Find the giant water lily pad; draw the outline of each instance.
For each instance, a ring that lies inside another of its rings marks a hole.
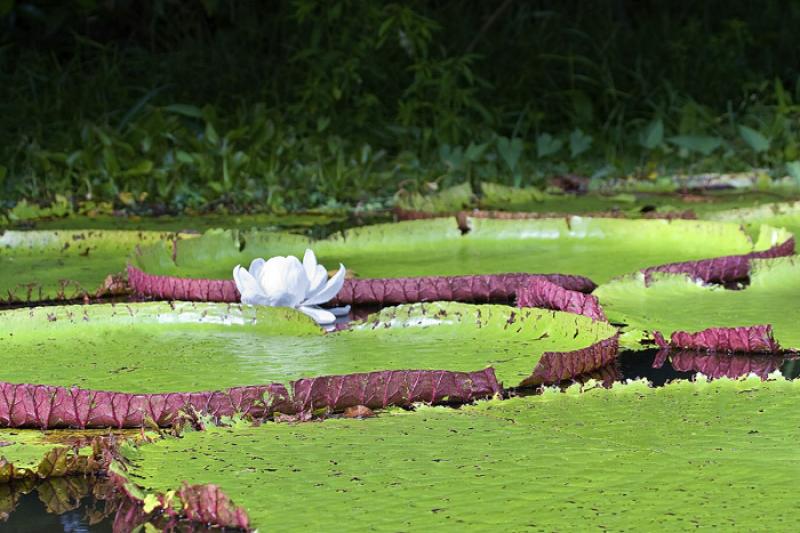
[[[738,224],[682,220],[632,220],[571,217],[566,219],[512,220],[473,219],[468,221],[471,230],[462,236],[454,219],[436,219],[371,226],[349,230],[340,236],[314,241],[299,236],[276,233],[212,231],[199,238],[178,243],[174,262],[171,248],[159,245],[146,248],[134,258],[134,265],[149,274],[196,278],[230,279],[233,265],[247,264],[254,258],[288,254],[302,256],[305,247],[312,247],[322,263],[332,267],[341,262],[363,278],[438,275],[487,274],[512,272],[578,274],[602,282],[618,275],[663,263],[745,253],[766,249],[789,238],[790,234],[778,229],[767,228],[755,246]]]
[[[797,303],[800,296],[800,261],[794,256],[784,258],[755,260],[751,262],[750,285],[741,290],[728,290],[720,286],[698,283],[685,276],[664,274],[654,276],[648,283],[642,274],[627,276],[603,285],[595,291],[609,319],[613,322],[624,323],[629,329],[649,332],[658,331],[666,337],[677,331],[697,332],[708,328],[749,326],[765,324],[772,325],[775,337],[782,348],[800,350],[800,330],[797,326],[800,316]]]
[[[742,381],[680,382],[655,390],[639,382],[581,394],[549,392],[542,396],[488,402],[458,410],[425,408],[413,413],[396,412],[365,420],[329,420],[315,424],[265,424],[259,427],[212,428],[125,451],[127,465],[115,464],[111,470],[128,480],[127,489],[134,497],[157,503],[154,495],[180,489],[183,484],[214,484],[214,499],[192,497],[202,490],[182,491],[188,499],[176,505],[192,516],[213,517],[214,502],[232,500],[218,516],[264,530],[338,530],[406,531],[439,530],[575,530],[682,529],[701,527],[784,530],[800,518],[792,503],[796,478],[794,445],[800,437],[800,382],[749,380]]]
[[[189,393],[329,376],[386,371],[423,370],[447,371],[440,375],[409,375],[408,379],[426,381],[430,396],[436,399],[458,392],[446,379],[448,373],[460,372],[459,384],[480,387],[484,395],[498,391],[493,373],[485,385],[471,381],[483,378],[482,369],[493,367],[498,380],[508,385],[561,379],[602,366],[616,355],[616,328],[581,315],[536,309],[520,309],[499,305],[474,305],[451,303],[418,304],[389,308],[348,330],[326,334],[307,317],[293,309],[176,302],[21,309],[0,313],[3,332],[0,340],[0,420],[3,424],[50,426],[66,425],[92,426],[141,424],[143,408],[155,418],[169,402],[209,402],[207,396],[152,399],[132,398],[131,394]],[[356,399],[371,376],[336,384],[349,390],[342,393]],[[397,384],[397,376],[379,376],[370,395],[391,392],[377,387]],[[301,388],[306,395],[325,395],[329,392],[306,380]],[[125,397],[79,392],[68,387],[130,394]],[[30,397],[32,413],[23,409],[25,403],[11,398]],[[72,409],[73,402],[91,405],[89,411]],[[60,386],[58,390],[16,384]],[[102,404],[118,402],[113,410]],[[415,388],[406,381],[401,382],[403,388]],[[589,349],[601,343],[602,350]]]
[[[48,300],[59,300],[101,295],[115,292],[114,282],[104,284],[108,276],[124,272],[127,257],[136,245],[157,242],[171,242],[172,235],[158,232],[126,231],[9,231],[0,234],[0,302],[26,302]]]

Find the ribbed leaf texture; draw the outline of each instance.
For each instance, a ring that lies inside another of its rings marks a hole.
[[[725,377],[736,379],[750,374],[754,374],[764,379],[774,371],[779,369],[785,359],[781,356],[764,354],[754,355],[707,353],[689,350],[681,350],[673,353],[668,349],[662,349],[657,356],[653,364],[653,368],[660,368],[669,356],[673,368],[680,372],[698,372],[715,379]]]
[[[497,274],[493,275],[439,276],[404,278],[348,279],[332,304],[337,305],[351,304],[364,305],[374,304],[391,305],[429,301],[456,301],[480,303],[491,302],[503,303],[513,301],[520,287],[527,286],[538,280],[546,280],[570,291],[591,292],[597,286],[586,277],[556,274]],[[178,300],[199,301],[239,302],[240,296],[233,280],[217,280],[171,277],[148,274],[135,267],[128,265],[128,280],[133,291],[139,295]]]
[[[688,350],[704,350],[726,352],[766,353],[780,353],[781,348],[774,338],[771,324],[728,328],[726,327],[710,328],[697,332],[677,331],[672,333],[668,344],[660,332],[653,332],[656,343],[662,348],[674,348]]]
[[[543,281],[557,286],[569,291],[590,292],[597,286],[586,277],[556,274],[497,274],[491,275],[442,276],[406,278],[368,279],[352,279],[347,281],[333,303],[338,305],[349,304],[367,304],[392,305],[430,301],[454,301],[476,303],[502,303],[514,301],[521,289]]]
[[[606,321],[606,318],[596,297],[572,290],[568,290],[563,287],[545,279],[536,279],[517,290],[517,306],[522,307],[540,307],[584,315],[596,320]]]
[[[475,399],[490,397],[502,391],[492,368],[476,372],[461,372],[422,370],[386,371],[305,379],[292,383],[293,395],[281,384],[240,387],[219,391],[189,393],[135,394],[41,385],[0,382],[0,426],[50,428],[132,428],[153,425],[164,427],[172,425],[183,413],[192,412],[218,417],[240,414],[253,418],[263,418],[275,413],[292,414],[322,408],[337,410],[353,405],[365,405],[369,407],[406,406],[416,403],[468,402]]]
[[[781,257],[794,255],[795,249],[795,240],[793,236],[784,242],[774,246],[767,250],[740,255],[727,256],[695,261],[679,262],[656,266],[642,270],[647,281],[656,273],[687,274],[693,278],[702,280],[707,283],[722,283],[746,280],[750,276],[750,259],[757,259]]]
[[[396,371],[376,372],[295,380],[292,384],[295,411],[300,412],[323,408],[339,411],[351,406],[362,405],[372,408],[382,408],[392,405],[407,405],[421,401],[433,404],[438,403],[465,403],[481,397],[487,397],[502,391],[496,380],[493,370],[487,369],[481,372],[465,373],[441,371]]]
[[[548,383],[556,383],[579,375],[588,373],[600,367],[606,366],[616,359],[619,343],[619,336],[616,335],[585,348],[566,353],[548,352],[544,353],[532,375],[521,383],[522,386],[533,386]]]
[[[222,491],[219,487],[213,484],[197,485],[191,485],[184,483],[177,494],[182,504],[182,516],[189,521],[202,524],[214,524],[221,527],[249,530],[249,519],[244,509],[236,506]]]

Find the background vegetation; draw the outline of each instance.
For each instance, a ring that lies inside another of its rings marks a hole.
[[[610,0],[606,1],[496,1],[240,0],[72,0],[60,2],[0,0],[0,195],[6,208],[22,198],[44,203],[52,201],[164,209],[289,209],[341,205],[382,206],[399,190],[420,190],[484,179],[516,185],[538,184],[551,175],[576,173],[602,180],[609,176],[650,176],[659,172],[729,171],[762,166],[800,178],[798,136],[800,105],[800,2]]]

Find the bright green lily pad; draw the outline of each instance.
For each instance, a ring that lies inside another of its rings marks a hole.
[[[93,296],[103,289],[104,280],[110,275],[124,272],[127,258],[137,245],[165,241],[173,235],[158,232],[81,230],[77,231],[9,231],[0,234],[0,302],[11,301],[35,301],[78,298],[87,295]]]
[[[127,473],[115,464],[113,470],[128,476],[130,489],[141,497],[178,489],[184,481],[192,484],[213,483],[248,512],[252,526],[264,530],[419,531],[454,530],[676,530],[710,528],[777,531],[791,529],[800,517],[793,498],[797,475],[795,443],[800,439],[800,383],[781,379],[765,382],[759,380],[679,382],[654,390],[639,382],[581,393],[548,392],[544,396],[487,402],[458,410],[425,407],[413,413],[393,412],[368,420],[339,419],[307,424],[268,423],[258,427],[211,428],[126,451]]]
[[[698,284],[683,275],[657,275],[647,286],[642,275],[627,276],[601,286],[593,293],[598,297],[609,320],[626,324],[629,329],[649,332],[658,331],[668,338],[673,331],[698,331],[712,327],[731,327],[764,324],[772,324],[777,341],[786,349],[800,349],[800,310],[797,303],[800,299],[800,259],[793,257],[751,261],[751,284],[742,290],[727,290],[722,287]]]
[[[352,330],[326,334],[309,318],[292,309],[178,302],[33,308],[1,312],[0,322],[0,381],[67,386],[135,393],[192,392],[289,381],[301,378],[385,370],[431,370],[477,371],[493,365],[499,381],[513,387],[532,373],[543,352],[578,350],[615,335],[616,328],[580,315],[537,309],[520,309],[499,305],[472,305],[453,303],[416,304],[386,309]]]
[[[163,246],[149,247],[134,259],[134,264],[148,273],[186,277],[221,279],[231,278],[231,269],[237,264],[248,265],[253,258],[289,254],[301,257],[306,247],[312,247],[322,263],[331,268],[342,262],[360,277],[400,277],[430,275],[484,274],[512,272],[578,274],[588,276],[599,284],[615,276],[664,263],[752,252],[754,248],[751,239],[737,224],[679,220],[635,220],[571,217],[566,219],[510,220],[469,219],[471,231],[462,237],[454,219],[435,219],[376,225],[353,229],[328,239],[314,241],[298,236],[278,233],[210,231],[200,238],[179,243],[176,262],[172,260],[171,249]],[[758,251],[790,237],[785,231],[770,228],[755,247]]]

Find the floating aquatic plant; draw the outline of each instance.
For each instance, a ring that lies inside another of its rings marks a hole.
[[[241,296],[241,302],[245,304],[295,308],[314,319],[320,325],[331,325],[338,317],[349,314],[350,306],[324,309],[319,306],[331,300],[340,292],[345,280],[346,269],[341,263],[339,269],[329,280],[327,270],[317,262],[314,252],[310,249],[306,249],[302,263],[294,256],[278,256],[265,260],[261,258],[253,259],[248,270],[238,265],[233,270],[233,276],[237,289]]]
[[[617,330],[612,325],[580,315],[533,308],[436,302],[386,308],[347,330],[326,334],[308,317],[295,309],[280,307],[150,302],[139,304],[45,307],[0,312],[0,333],[0,349],[0,426],[71,427],[140,427],[149,422],[169,426],[180,411],[193,410],[219,416],[241,412],[257,418],[279,412],[325,409],[338,410],[357,404],[379,407],[426,402],[465,402],[492,395],[507,387],[553,383],[595,370],[613,361],[617,353]]]
[[[390,412],[365,420],[332,419],[313,424],[268,424],[209,428],[123,452],[128,463],[112,466],[112,474],[135,499],[158,502],[158,496],[181,490],[182,484],[213,484],[214,497],[205,502],[180,496],[168,503],[188,516],[213,517],[215,502],[230,502],[248,515],[250,528],[291,530],[328,529],[334,523],[349,531],[534,529],[550,531],[567,529],[588,530],[601,524],[607,529],[683,529],[690,521],[700,526],[782,531],[800,515],[782,495],[791,494],[798,475],[793,467],[800,427],[796,405],[800,396],[800,382],[776,378],[681,382],[654,389],[639,381],[607,389],[586,387],[534,396],[484,402],[458,410],[422,407],[415,412]]]
[[[693,275],[661,273],[629,275],[600,286],[595,292],[609,320],[615,323],[625,324],[627,330],[644,332],[650,337],[656,330],[678,347],[742,351],[753,350],[771,352],[777,349],[776,341],[785,350],[800,350],[800,330],[796,327],[799,319],[797,301],[800,296],[800,263],[797,256],[769,259],[751,259],[748,264],[749,284],[737,290],[729,290],[719,285],[698,282]],[[767,335],[767,329],[749,326],[771,326]]]

